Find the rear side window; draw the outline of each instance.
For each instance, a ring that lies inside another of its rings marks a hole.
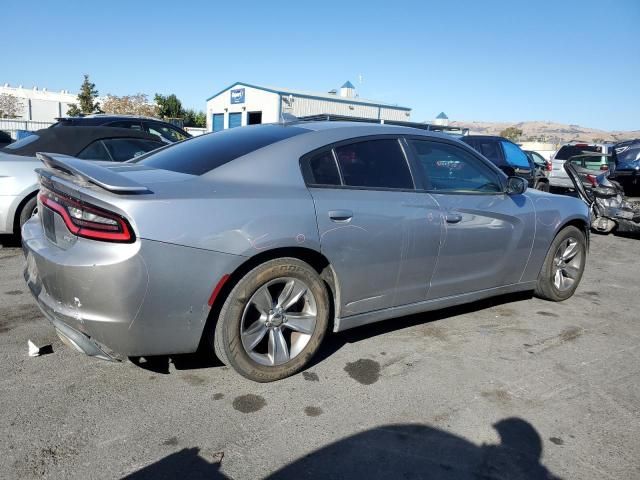
[[[403,152],[397,139],[383,139],[379,140],[371,140],[345,145],[335,148],[336,155],[345,186],[380,188],[409,189],[414,189],[413,182],[409,168]]]
[[[115,139],[107,139],[103,141],[112,159],[117,162],[122,162],[137,157],[157,148],[165,145],[160,142],[156,142],[148,140],[121,138]]]
[[[77,156],[77,158],[87,160],[96,160],[111,161],[111,157],[110,157],[101,140],[98,140],[93,142],[80,152]]]
[[[146,127],[149,133],[153,134],[165,139],[170,142],[177,142],[189,138],[178,130],[174,128],[164,125],[157,123],[145,123],[145,127]]]
[[[267,125],[229,129],[213,134],[203,135],[191,138],[186,141],[174,144],[142,158],[139,163],[156,168],[194,175],[202,175],[213,170],[218,167],[259,149],[297,135],[308,132],[307,129],[291,126]]]
[[[337,166],[331,151],[327,151],[310,158],[309,163],[310,176],[309,183],[316,185],[341,185],[340,177]]]
[[[505,164],[500,144],[497,140],[484,138],[476,138],[467,140],[464,137],[463,140],[488,159],[495,165],[500,167],[505,165]]]
[[[527,169],[531,168],[528,157],[526,155],[518,146],[510,142],[506,141],[501,141],[505,153],[506,159],[509,165],[515,167],[525,168]]]

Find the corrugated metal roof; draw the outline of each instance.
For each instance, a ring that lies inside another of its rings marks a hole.
[[[377,106],[402,110],[411,111],[411,108],[393,104],[360,98],[361,97],[352,98],[326,93],[322,93],[276,87],[259,85],[240,82],[236,82],[206,99],[208,101],[216,97],[226,91],[237,86],[243,86],[263,90],[282,95],[291,95],[303,97],[320,99],[339,102]]]

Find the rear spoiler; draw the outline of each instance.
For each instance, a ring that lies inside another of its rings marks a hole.
[[[48,167],[82,179],[114,193],[152,193],[147,187],[136,182],[124,176],[110,170],[94,162],[79,159],[70,156],[58,154],[37,152],[36,157]]]

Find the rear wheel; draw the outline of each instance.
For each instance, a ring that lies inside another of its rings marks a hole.
[[[19,221],[19,227],[21,228],[29,219],[37,214],[38,205],[36,196],[34,196],[25,203],[20,212]]]
[[[214,334],[214,346],[216,354],[222,362],[231,366],[242,375],[252,380],[266,382],[282,379],[297,372],[305,366],[318,349],[326,331],[329,320],[329,301],[326,287],[317,272],[306,263],[294,258],[284,258],[269,261],[253,269],[242,278],[229,294],[221,310]]]
[[[550,247],[539,275],[535,292],[538,297],[553,301],[564,301],[573,295],[582,277],[586,261],[586,245],[585,234],[579,229],[573,226],[567,226],[559,232]]]

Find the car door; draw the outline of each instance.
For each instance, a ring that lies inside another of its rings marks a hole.
[[[531,200],[524,195],[506,195],[500,173],[490,164],[467,148],[442,140],[414,138],[407,138],[427,190],[440,207],[444,228],[437,266],[432,277],[427,299],[435,299],[499,287],[519,282],[528,260],[535,234],[535,215]]]
[[[401,143],[397,137],[377,137],[344,142],[303,157],[302,166],[315,206],[322,253],[328,258],[337,274],[340,291],[339,317],[344,317],[424,300],[428,284],[435,267],[441,232],[441,221],[438,206],[430,197],[415,191],[411,171]]]

